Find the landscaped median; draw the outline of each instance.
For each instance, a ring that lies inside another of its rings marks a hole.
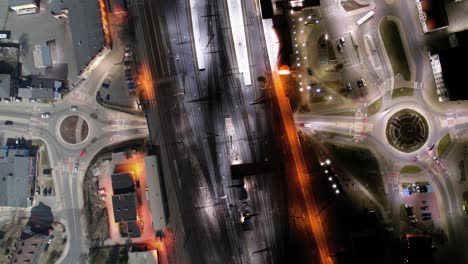
[[[394,89],[392,93],[392,99],[393,99],[404,96],[413,96],[414,90],[413,88],[406,87],[402,87],[400,88]]]
[[[415,165],[406,165],[408,166],[404,166],[400,171],[401,174],[416,174],[421,172],[422,170],[421,168]]]
[[[411,79],[411,74],[407,58],[405,52],[404,46],[399,28],[397,23],[392,18],[388,17],[384,17],[381,21],[379,25],[379,32],[383,42],[386,50],[395,75],[400,73],[407,82]]]
[[[368,106],[367,115],[367,116],[371,116],[379,112],[382,106],[383,102],[383,100],[381,96],[380,98],[375,101],[370,105]]]
[[[442,156],[445,152],[451,142],[451,138],[449,133],[448,133],[443,137],[442,137],[438,144],[437,149],[438,156]]]

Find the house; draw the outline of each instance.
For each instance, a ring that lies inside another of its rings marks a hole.
[[[40,76],[36,75],[31,75],[28,79],[24,81],[20,81],[18,84],[18,97],[29,99],[61,99],[61,95],[59,91],[62,86],[61,82],[54,79],[44,78]]]
[[[0,74],[0,98],[7,98],[11,97],[12,92],[11,91],[11,75],[9,74]]]
[[[9,0],[9,5],[10,9],[14,10],[19,15],[26,14],[30,14],[38,12],[38,7],[37,0]]]

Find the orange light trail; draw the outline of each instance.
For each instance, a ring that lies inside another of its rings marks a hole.
[[[150,100],[154,99],[154,93],[153,88],[154,90],[154,85],[151,76],[148,65],[144,64],[139,68],[137,79],[136,77],[137,83],[141,93],[146,100]]]
[[[105,0],[99,0],[99,9],[101,16],[102,27],[104,35],[104,39],[106,47],[111,48],[111,41],[109,25],[109,21],[106,9],[106,5]]]
[[[273,73],[274,84],[275,88],[274,90],[283,125],[288,141],[292,159],[295,166],[294,175],[298,178],[296,179],[299,183],[301,192],[304,199],[306,212],[305,219],[308,224],[311,228],[320,254],[321,262],[324,264],[332,264],[333,262],[329,254],[329,251],[320,217],[318,211],[316,202],[310,187],[310,180],[307,175],[307,169],[300,144],[292,112],[287,98],[283,89],[284,89],[280,80],[278,74]],[[295,179],[291,179],[291,183],[295,181]],[[292,178],[293,175],[288,173]]]

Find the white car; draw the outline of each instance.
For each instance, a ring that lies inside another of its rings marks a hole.
[[[36,102],[36,99],[32,98],[31,99],[30,97],[29,102]]]
[[[78,173],[79,165],[79,163],[75,163],[73,171],[75,172],[73,173]]]
[[[50,113],[43,113],[42,115],[41,113],[41,118],[46,119],[50,117]]]
[[[77,109],[77,106],[71,106],[70,109],[70,111],[77,111],[78,107]]]

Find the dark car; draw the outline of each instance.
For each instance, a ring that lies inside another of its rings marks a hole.
[[[431,143],[428,147],[428,148],[430,151],[433,150],[433,149],[435,145],[435,143]]]
[[[426,200],[422,200],[422,204],[427,205],[428,203],[428,201]]]
[[[345,87],[347,91],[351,91],[352,89],[351,83],[347,82],[345,85]]]
[[[343,51],[342,46],[339,44],[338,43],[336,47],[337,49],[341,54]]]
[[[431,216],[431,213],[423,213],[420,215],[427,217],[427,216]]]
[[[357,84],[359,88],[361,88],[365,87],[365,81],[362,79],[358,80],[357,79]]]
[[[52,195],[52,189],[50,186],[48,189],[48,194],[49,196]]]
[[[108,78],[105,80],[104,81],[101,86],[102,86],[102,88],[108,89],[110,86],[110,82],[111,82],[110,78]]]
[[[43,191],[43,196],[47,196],[47,188],[44,188]]]
[[[340,38],[339,41],[342,46],[345,46],[345,42],[344,38]]]
[[[308,75],[312,75],[313,73],[311,68],[309,66],[307,69]]]
[[[427,186],[420,186],[419,191],[422,193],[426,193],[428,191]]]
[[[9,120],[7,120],[7,122],[6,120],[4,124],[7,125],[13,125],[13,122]]]
[[[429,206],[423,206],[422,205],[421,210],[428,210]]]
[[[427,221],[433,219],[429,216],[425,217],[422,218],[423,221]]]

